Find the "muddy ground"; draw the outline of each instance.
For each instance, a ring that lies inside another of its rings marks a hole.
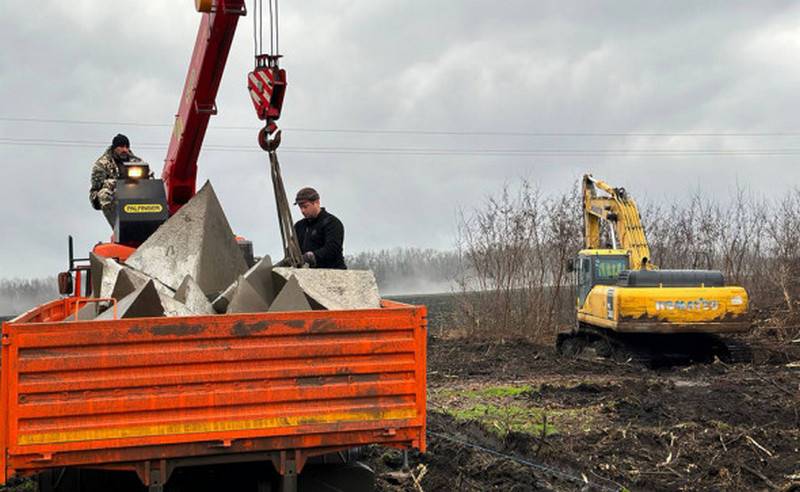
[[[370,462],[378,470],[380,491],[486,490],[800,490],[800,344],[779,349],[765,341],[755,342],[755,363],[728,365],[718,362],[712,364],[654,369],[600,360],[563,359],[554,350],[519,340],[504,342],[433,338],[429,342],[429,386],[428,453],[410,457],[413,477],[423,476],[416,485],[412,476],[399,473],[402,461],[399,453],[373,449]]]

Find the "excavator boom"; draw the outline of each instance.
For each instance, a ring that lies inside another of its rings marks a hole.
[[[601,225],[604,220],[608,223],[612,241],[612,248],[629,250],[631,269],[651,269],[655,267],[650,263],[650,251],[638,208],[634,200],[626,192],[624,188],[614,188],[607,183],[588,174],[583,177],[583,191],[584,221],[585,231],[584,236],[586,249],[601,249]],[[603,192],[605,196],[600,196],[598,192]]]

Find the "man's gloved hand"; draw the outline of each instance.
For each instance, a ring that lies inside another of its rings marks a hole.
[[[303,258],[304,262],[308,264],[312,268],[316,266],[316,258],[314,254],[314,253],[309,251],[303,254]]]

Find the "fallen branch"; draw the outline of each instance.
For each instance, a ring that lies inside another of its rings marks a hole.
[[[675,474],[674,470],[671,470],[667,471],[641,471],[636,473],[638,473],[642,475],[673,475]]]
[[[618,488],[619,491],[627,490],[623,485],[609,478],[603,476],[596,473],[590,469],[589,472],[597,478],[615,484]]]
[[[763,376],[752,368],[747,368],[760,379],[774,386],[778,389],[790,396],[795,398],[796,394],[784,388],[773,381]]]
[[[766,453],[769,457],[773,457],[773,453],[761,445],[750,436],[748,435],[746,436],[745,436],[747,440],[757,447],[759,449]]]
[[[413,480],[415,487],[418,492],[424,492],[420,482],[424,477],[428,471],[426,465],[420,463],[417,468],[418,472],[418,475],[415,475],[413,471],[410,474]]]
[[[742,464],[741,468],[749,472],[755,476],[759,478],[770,488],[774,490],[780,490],[780,487],[779,487],[771,481],[764,475],[760,472],[746,465]]]

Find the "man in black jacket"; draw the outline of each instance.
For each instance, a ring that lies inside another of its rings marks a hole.
[[[346,269],[343,254],[344,228],[342,222],[320,205],[320,196],[314,188],[306,187],[298,191],[295,202],[304,217],[294,225],[296,234],[305,262],[314,268]]]

